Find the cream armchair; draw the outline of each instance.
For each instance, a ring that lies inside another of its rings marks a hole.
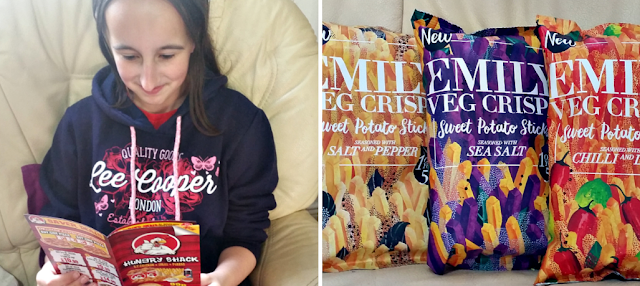
[[[269,238],[263,248],[263,255],[251,277],[255,285],[316,285],[318,281],[318,259],[317,220],[305,210],[317,197],[318,152],[317,121],[318,64],[317,43],[309,22],[291,0],[258,0],[250,1],[210,0],[210,27],[220,67],[229,78],[229,86],[243,93],[265,111],[271,122],[276,142],[280,180],[275,195],[278,205],[271,213],[272,225],[268,230]],[[89,0],[0,0],[0,127],[0,227],[0,266],[14,276],[23,286],[34,285],[38,266],[39,246],[23,216],[27,211],[27,199],[20,170],[20,166],[41,162],[50,145],[55,128],[65,109],[80,99],[89,95],[92,76],[106,63],[100,52]]]

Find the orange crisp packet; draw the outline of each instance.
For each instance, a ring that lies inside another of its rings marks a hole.
[[[537,34],[544,48],[549,84],[549,107],[548,111],[550,180],[549,206],[550,216],[548,223],[551,239],[536,282],[540,285],[578,281],[598,281],[611,274],[615,274],[626,280],[640,280],[640,191],[637,187],[640,183],[640,106],[639,102],[640,44],[640,25],[607,23],[588,30],[581,30],[575,22],[544,16],[538,16]]]

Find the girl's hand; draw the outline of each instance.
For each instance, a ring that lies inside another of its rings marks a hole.
[[[87,285],[98,286],[94,283],[87,284],[90,278],[76,271],[70,272],[63,274],[56,274],[51,262],[46,261],[41,270],[37,273],[36,280],[38,286],[89,286]]]
[[[201,278],[201,286],[220,286],[222,285],[216,276],[212,275],[215,273],[202,273],[200,274]]]

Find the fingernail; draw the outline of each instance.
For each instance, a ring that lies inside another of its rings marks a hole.
[[[79,278],[81,274],[79,272],[75,272],[74,271],[73,276],[75,279]]]
[[[89,277],[83,275],[80,281],[82,283],[80,284],[85,284],[89,281]]]

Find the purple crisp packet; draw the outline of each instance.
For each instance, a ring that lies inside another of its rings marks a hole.
[[[429,128],[428,151],[430,196],[439,200],[429,200],[430,232],[427,263],[435,273],[443,274],[447,265],[459,268],[482,270],[506,270],[536,267],[531,261],[538,261],[547,244],[543,211],[547,210],[541,202],[546,202],[546,191],[548,187],[547,122],[548,94],[543,52],[532,27],[487,29],[471,34],[444,31],[425,26],[436,17],[416,10],[412,19],[416,41],[421,47],[423,82],[426,98],[426,120]],[[460,235],[458,224],[464,231],[464,235]]]

